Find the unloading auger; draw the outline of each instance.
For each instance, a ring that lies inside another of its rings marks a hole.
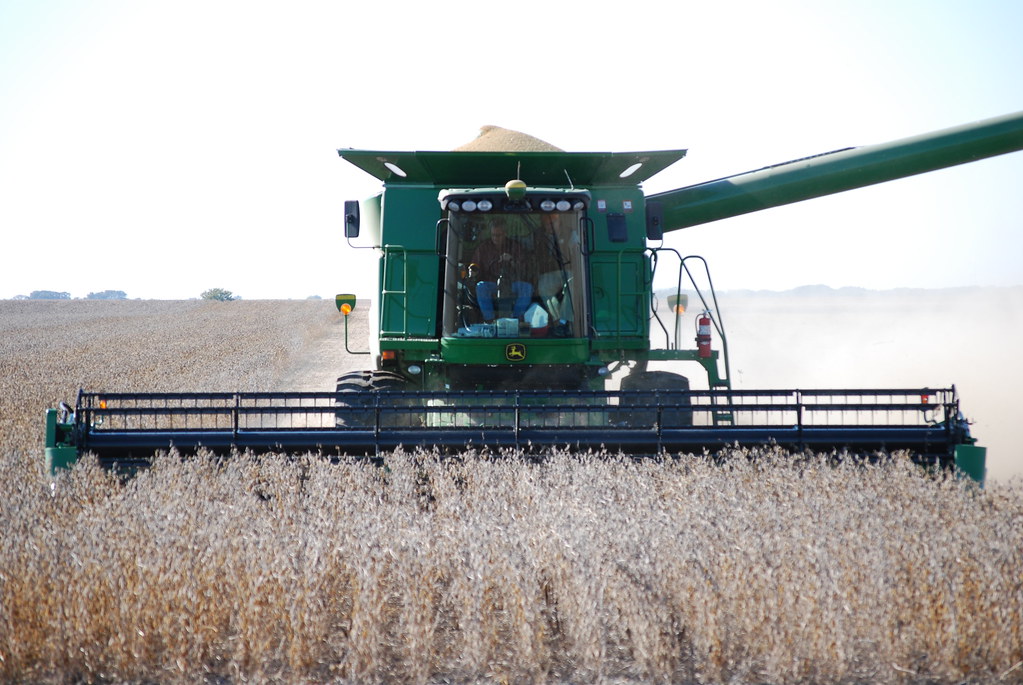
[[[339,156],[382,181],[383,191],[368,200],[345,202],[345,237],[370,243],[365,253],[379,258],[379,281],[372,307],[369,368],[341,376],[334,390],[312,393],[81,393],[74,405],[47,411],[47,460],[50,470],[68,466],[87,450],[108,464],[137,465],[172,446],[181,452],[251,450],[375,456],[400,446],[459,452],[469,447],[537,452],[548,448],[601,449],[638,456],[773,444],[790,449],[870,455],[906,449],[920,463],[959,469],[982,483],[986,452],[971,435],[954,388],[732,390],[726,335],[706,261],[663,246],[665,232],[948,167],[1023,149],[1023,112],[884,144],[844,149],[648,196],[640,184],[685,156],[685,150],[617,153],[570,153],[527,137],[527,149],[478,149],[449,152],[400,152],[341,149]],[[687,376],[647,366],[661,361],[698,363],[707,377],[707,389],[691,389]],[[677,270],[676,286],[663,312],[653,286],[655,271]],[[696,348],[686,348],[681,316],[689,305],[697,305]],[[349,315],[358,301],[345,293],[336,299],[346,323]]]

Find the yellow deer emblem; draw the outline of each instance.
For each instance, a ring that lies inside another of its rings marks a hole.
[[[520,343],[511,343],[506,346],[505,351],[506,359],[510,361],[523,361],[526,357],[526,346]]]

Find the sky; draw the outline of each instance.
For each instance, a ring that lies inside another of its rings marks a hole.
[[[47,289],[78,297],[112,288],[135,298],[185,299],[217,286],[246,299],[331,297],[338,292],[374,293],[375,253],[349,248],[342,235],[342,203],[377,193],[380,183],[337,157],[336,149],[449,150],[472,140],[484,124],[526,132],[572,152],[688,149],[687,158],[643,184],[648,194],[831,150],[882,142],[1023,110],[1023,4],[1015,0],[898,0],[730,2],[353,2],[194,0],[0,0],[0,299]],[[1023,285],[1023,152],[671,233],[666,245],[707,258],[717,289],[782,290],[808,284],[877,289]]]

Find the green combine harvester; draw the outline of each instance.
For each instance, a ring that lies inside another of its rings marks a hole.
[[[172,447],[185,454],[202,448],[225,454],[241,450],[376,456],[397,448],[435,447],[454,454],[469,448],[539,452],[551,448],[607,450],[637,456],[776,444],[784,448],[872,456],[906,449],[919,463],[957,469],[983,483],[986,452],[971,435],[954,388],[807,390],[732,390],[726,337],[706,261],[663,246],[665,232],[943,168],[1023,149],[1023,112],[885,144],[844,149],[657,194],[645,195],[640,184],[684,157],[686,150],[619,153],[569,153],[531,139],[527,150],[482,149],[441,152],[339,151],[340,157],[384,182],[382,192],[369,200],[345,202],[345,236],[366,244],[366,258],[379,259],[379,287],[372,301],[370,348],[365,370],[340,376],[336,388],[318,392],[232,393],[80,393],[74,407],[64,404],[47,412],[47,460],[50,470],[69,466],[85,452],[95,452],[103,464],[131,468]],[[685,362],[699,366],[707,387],[693,390],[686,375],[648,368],[652,362]],[[663,299],[654,292],[654,273],[668,271],[677,287]],[[348,346],[347,318],[358,304],[353,294],[338,295]],[[687,306],[694,321],[682,325]]]

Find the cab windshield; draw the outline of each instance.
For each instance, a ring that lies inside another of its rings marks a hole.
[[[565,212],[471,213],[449,213],[443,323],[443,334],[447,337],[577,337],[585,335],[584,275],[580,225],[582,211]]]

